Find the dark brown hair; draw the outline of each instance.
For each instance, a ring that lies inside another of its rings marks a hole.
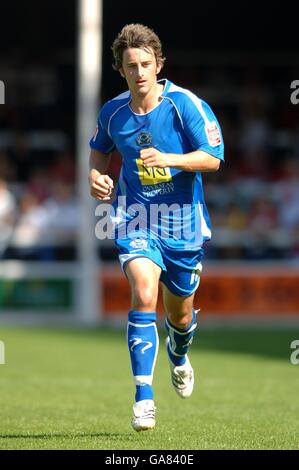
[[[158,65],[163,66],[165,59],[163,56],[161,41],[154,31],[148,27],[137,23],[135,24],[128,24],[124,26],[114,41],[111,48],[113,52],[114,60],[113,69],[118,70],[122,67],[123,53],[127,48],[138,48],[146,50],[150,48],[154,53]]]

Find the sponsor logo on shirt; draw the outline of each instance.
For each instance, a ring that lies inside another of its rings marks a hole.
[[[220,131],[215,121],[206,124],[205,129],[206,134],[208,139],[209,145],[213,147],[217,146],[221,144],[221,138]]]
[[[142,189],[143,195],[146,197],[151,197],[151,198],[159,195],[159,196],[173,192],[175,191],[174,184],[171,182],[167,182],[165,183],[159,183],[152,185],[144,185]]]
[[[164,168],[154,167],[150,167],[148,168],[144,166],[142,159],[138,158],[136,162],[138,169],[138,175],[142,185],[155,185],[163,182],[167,182],[172,180],[170,169],[168,167]]]

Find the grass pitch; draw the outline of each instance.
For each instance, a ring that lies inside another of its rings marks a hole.
[[[163,339],[163,328],[159,327],[161,340],[154,381],[157,424],[155,431],[137,433],[131,429],[130,422],[134,397],[134,389],[124,331],[96,330],[82,330],[0,327],[0,340],[4,341],[6,350],[6,365],[0,365],[0,399],[1,403],[0,436],[0,449],[135,449],[164,450],[229,449],[299,449],[299,366],[290,364],[290,343],[295,339],[299,339],[299,330],[209,330],[197,332],[190,355],[196,376],[195,391],[189,400],[181,400],[172,389]]]

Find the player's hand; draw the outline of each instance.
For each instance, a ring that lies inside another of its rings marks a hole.
[[[91,196],[96,198],[96,199],[105,201],[106,200],[110,200],[110,196],[114,187],[113,181],[108,175],[104,175],[95,170],[91,170],[89,177],[90,188],[90,192]]]
[[[168,166],[168,163],[167,154],[163,153],[156,149],[152,147],[150,148],[142,149],[140,152],[140,157],[143,161],[144,166],[147,167],[154,167],[164,168]]]

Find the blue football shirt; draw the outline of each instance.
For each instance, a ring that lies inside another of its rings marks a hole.
[[[224,146],[220,126],[209,105],[190,91],[180,87],[165,78],[158,81],[165,84],[160,101],[157,106],[146,114],[135,114],[130,107],[131,96],[128,90],[104,104],[99,113],[96,132],[90,141],[90,147],[108,155],[115,147],[122,155],[122,166],[119,178],[114,208],[122,206],[121,213],[126,225],[135,217],[137,212],[146,218],[148,229],[166,240],[169,245],[193,243],[195,248],[201,246],[203,242],[211,238],[211,224],[204,198],[201,173],[185,171],[173,168],[144,167],[140,158],[140,149],[153,146],[163,153],[184,154],[198,150],[202,150],[219,159],[224,161]],[[165,222],[171,229],[160,233]],[[149,217],[151,209],[154,215]],[[177,230],[179,225],[181,232]]]

